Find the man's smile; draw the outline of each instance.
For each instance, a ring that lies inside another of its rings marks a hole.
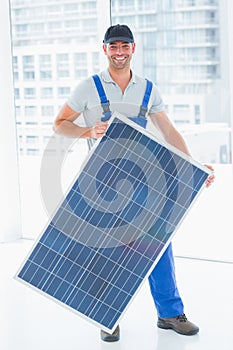
[[[122,61],[126,59],[128,57],[124,56],[114,56],[113,59],[118,61]]]

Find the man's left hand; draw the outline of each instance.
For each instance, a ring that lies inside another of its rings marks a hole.
[[[213,174],[209,176],[205,182],[205,184],[207,188],[214,182],[215,176],[214,174]],[[214,171],[214,168],[210,165],[204,164],[206,167],[212,171]]]

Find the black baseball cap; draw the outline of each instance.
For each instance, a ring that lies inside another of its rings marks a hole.
[[[118,24],[108,28],[105,34],[104,38],[103,43],[107,44],[116,41],[122,41],[130,43],[134,43],[134,38],[132,33],[130,29],[127,25],[122,25]]]

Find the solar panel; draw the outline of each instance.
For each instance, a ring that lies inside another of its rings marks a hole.
[[[123,116],[114,113],[105,136],[98,140],[84,163],[82,169],[46,228],[39,238],[18,272],[16,278],[70,309],[108,331],[112,331],[116,326],[141,285],[154,267],[201,189],[210,172],[207,168],[199,164],[174,148],[158,140],[147,131]]]

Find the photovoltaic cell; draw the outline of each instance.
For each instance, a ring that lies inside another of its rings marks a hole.
[[[17,275],[18,279],[34,287],[42,293],[55,299],[65,306],[77,312],[106,330],[113,330],[140,286],[157,262],[169,243],[175,231],[202,187],[209,174],[208,169],[191,160],[180,152],[161,142],[131,121],[121,115],[115,114],[105,136],[97,142],[71,188],[45,230],[39,238]]]

